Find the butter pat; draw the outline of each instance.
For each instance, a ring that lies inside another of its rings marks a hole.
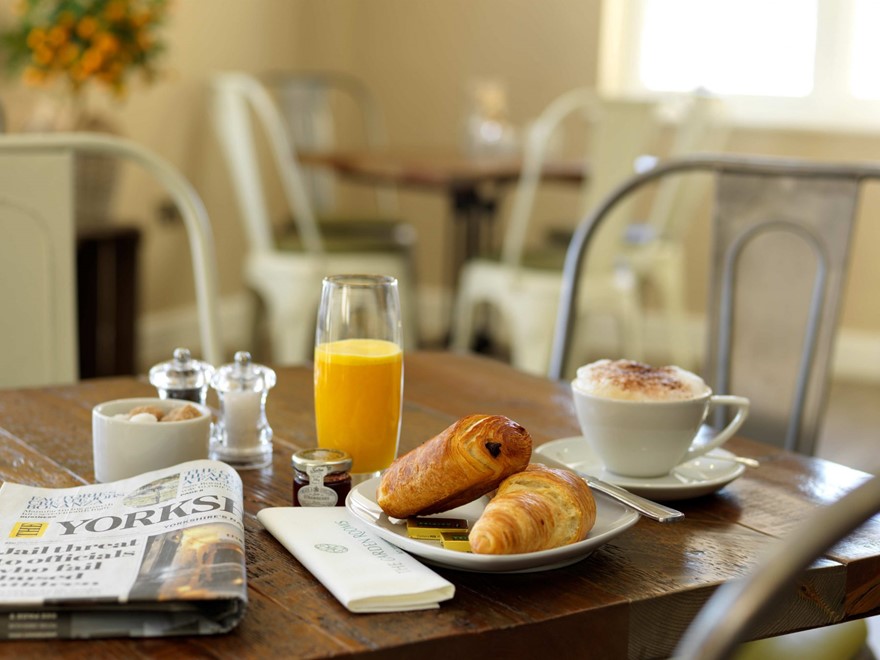
[[[467,534],[468,529],[468,525],[467,521],[463,519],[445,518],[439,517],[435,518],[421,517],[416,517],[407,519],[407,532],[409,537],[413,539],[443,541],[442,534],[445,531],[452,531]]]
[[[441,532],[442,547],[446,549],[465,552],[472,552],[469,544],[467,530],[463,531],[445,531]]]

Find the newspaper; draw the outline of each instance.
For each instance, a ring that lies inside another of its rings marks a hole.
[[[5,483],[0,488],[0,639],[83,638],[207,634],[227,632],[242,619],[247,601],[244,544],[242,482],[236,471],[226,463],[201,459],[111,483],[56,489]]]

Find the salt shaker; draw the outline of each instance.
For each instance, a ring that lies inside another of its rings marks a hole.
[[[189,350],[185,348],[175,348],[172,360],[155,365],[150,369],[149,376],[150,383],[155,386],[161,399],[176,399],[185,400],[205,405],[207,392],[214,372],[213,366],[206,362],[193,359]]]
[[[225,462],[239,469],[260,468],[270,464],[272,456],[272,430],[266,419],[265,407],[268,391],[276,384],[276,374],[272,369],[252,362],[250,352],[240,351],[235,354],[233,363],[222,366],[214,374],[211,385],[217,391],[220,403],[219,421],[215,425],[211,443],[211,457]]]

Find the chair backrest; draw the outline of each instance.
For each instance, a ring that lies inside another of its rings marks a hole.
[[[135,162],[155,177],[165,188],[181,213],[188,235],[196,289],[202,353],[208,361],[218,364],[223,361],[217,306],[217,272],[210,223],[200,198],[183,176],[166,161],[133,142],[111,136],[85,133],[0,134],[0,243],[0,267],[4,284],[0,289],[0,308],[5,310],[0,321],[0,386],[43,385],[76,381],[78,376],[77,351],[74,191],[76,154],[104,154]]]
[[[579,209],[586,213],[595,199],[599,199],[621,181],[633,174],[637,157],[644,153],[654,135],[657,126],[654,115],[657,107],[651,102],[603,100],[590,88],[577,88],[568,91],[552,101],[530,127],[525,139],[522,172],[516,188],[502,248],[502,260],[513,268],[520,265],[525,248],[529,222],[533,213],[537,189],[540,183],[541,173],[549,148],[564,126],[571,130],[573,121],[577,119],[584,136],[584,158],[589,167],[590,174],[582,190]]]
[[[360,79],[347,73],[335,71],[287,71],[270,73],[259,77],[276,101],[293,144],[300,150],[328,151],[386,147],[388,142],[387,130],[381,106],[372,90]],[[338,211],[337,176],[327,168],[315,168],[303,167],[304,173],[313,207],[319,214]],[[378,212],[385,217],[395,217],[400,213],[397,192],[393,186],[382,185],[374,188]]]
[[[824,553],[880,511],[880,477],[876,475],[832,504],[813,513],[787,536],[769,547],[764,557],[744,578],[727,584],[718,589],[700,611],[679,643],[672,657],[690,660],[718,660],[731,657],[736,645],[750,638],[750,634],[760,621],[772,620],[772,609],[779,606],[778,601],[793,591],[799,575]]]
[[[5,387],[75,382],[78,377],[77,321],[76,306],[72,154],[63,152],[13,153],[4,147],[4,137],[0,148],[0,269],[3,285],[0,289],[0,308],[6,311],[0,317],[0,386]]]
[[[258,155],[255,120],[259,123],[267,140],[272,160],[278,172],[287,204],[292,214],[304,248],[312,253],[323,253],[324,247],[313,208],[309,199],[307,185],[297,157],[294,145],[286,129],[283,117],[265,86],[255,77],[247,73],[229,72],[217,74],[213,77],[212,114],[217,135],[231,173],[237,201],[251,251],[267,253],[276,249]]]
[[[547,153],[556,132],[564,121],[570,117],[579,119],[588,128],[598,122],[600,110],[598,97],[591,88],[578,88],[569,91],[558,97],[547,106],[529,128],[524,139],[522,169],[515,192],[502,247],[502,261],[513,267],[519,266],[525,248],[528,227],[535,203],[535,199]],[[589,156],[585,144],[584,159]]]
[[[864,180],[880,178],[880,165],[832,165],[780,159],[733,156],[697,156],[668,161],[622,184],[580,223],[568,249],[549,376],[560,379],[566,371],[575,322],[574,303],[578,296],[579,274],[585,266],[585,253],[595,232],[615,206],[649,184],[669,176],[684,176],[691,173],[711,173],[715,180],[716,200],[713,219],[706,355],[702,375],[717,393],[733,393],[749,397],[752,402],[749,418],[742,429],[742,434],[812,455],[825,406],[831,354],[836,331],[859,189]]]
[[[698,92],[683,97],[684,108],[666,158],[676,158],[694,155],[698,153],[720,153],[724,151],[729,135],[729,127],[724,120],[724,104],[721,98]],[[704,202],[708,190],[707,179],[697,180],[689,176],[686,185],[684,177],[671,177],[661,182],[652,201],[646,224],[650,227],[652,237],[670,240],[678,240],[696,214],[698,206]]]

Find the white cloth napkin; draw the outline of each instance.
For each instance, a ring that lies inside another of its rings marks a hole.
[[[440,602],[453,597],[455,586],[403,551],[371,533],[364,524],[342,507],[275,507],[261,510],[256,517],[348,610],[357,613],[404,611],[438,608]]]

